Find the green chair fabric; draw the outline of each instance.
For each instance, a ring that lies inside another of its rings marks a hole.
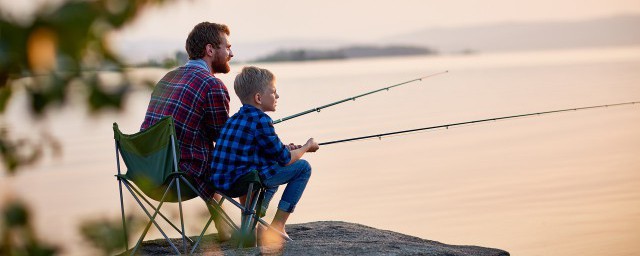
[[[175,136],[173,119],[168,115],[148,129],[134,134],[128,135],[122,133],[119,129],[117,123],[113,123],[114,138],[118,144],[120,153],[127,167],[127,171],[122,177],[132,181],[149,197],[157,201],[161,199],[170,182],[170,177],[178,172],[176,163],[174,165],[173,152],[176,152],[176,160],[180,159],[179,146],[177,141],[172,144],[171,136]],[[198,195],[186,186],[186,184],[181,184],[182,196],[181,201],[192,199]],[[176,188],[171,188],[165,199],[166,202],[178,202]]]

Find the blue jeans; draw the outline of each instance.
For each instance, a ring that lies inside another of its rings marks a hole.
[[[270,178],[262,180],[263,185],[267,188],[262,206],[263,210],[265,211],[277,190],[279,185],[287,184],[280,201],[278,205],[278,209],[289,213],[293,212],[304,191],[311,174],[311,167],[306,160],[301,159],[288,166],[278,166],[276,170],[276,174]]]

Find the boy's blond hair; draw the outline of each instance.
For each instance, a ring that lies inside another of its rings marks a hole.
[[[245,104],[249,104],[256,93],[264,93],[268,87],[275,79],[274,74],[268,70],[252,66],[248,66],[243,68],[241,72],[236,76],[234,83],[234,88],[236,95],[240,98],[241,102]]]

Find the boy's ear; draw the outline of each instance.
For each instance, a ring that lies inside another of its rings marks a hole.
[[[261,97],[260,93],[255,93],[254,96],[254,102],[258,104],[261,104]]]

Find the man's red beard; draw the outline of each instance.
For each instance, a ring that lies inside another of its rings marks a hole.
[[[225,74],[229,72],[230,72],[230,68],[229,64],[230,58],[228,58],[223,61],[214,61],[211,63],[213,72],[216,73],[221,73]]]

